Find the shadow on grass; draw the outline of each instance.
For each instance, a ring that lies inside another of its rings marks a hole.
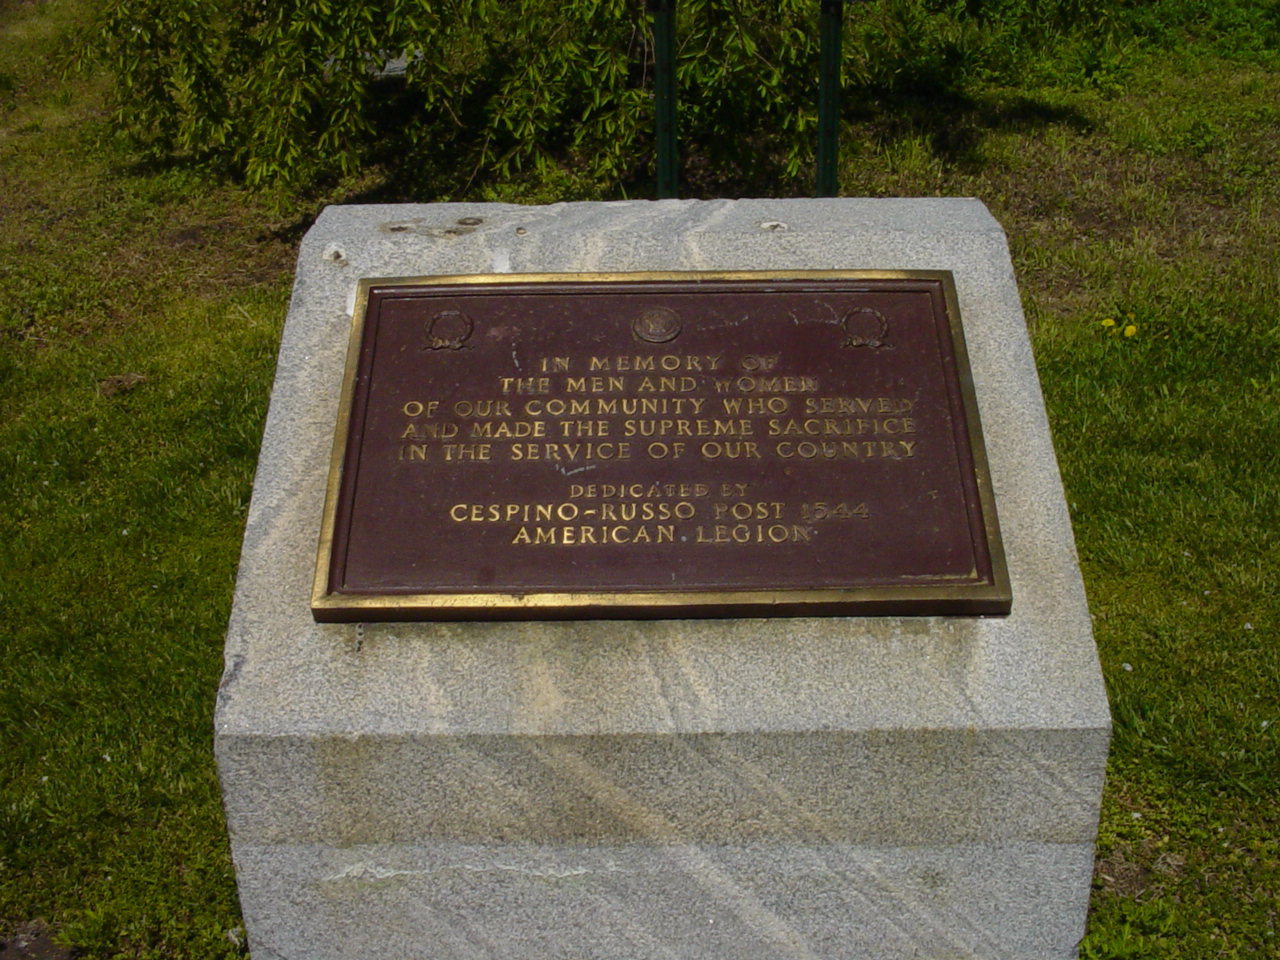
[[[364,175],[354,187],[334,174],[317,176],[305,189],[294,192],[286,206],[301,213],[263,230],[262,239],[292,243],[299,240],[325,202],[357,204],[486,200],[511,194],[526,202],[585,199],[606,200],[654,196],[654,159],[651,150],[635,156],[627,172],[610,183],[594,183],[577,173],[573,156],[559,144],[546,144],[548,154],[559,158],[560,175],[550,178],[533,173],[504,176],[487,164],[479,112],[487,107],[484,94],[477,94],[471,111],[455,119],[430,115],[421,96],[394,79],[377,85]],[[869,141],[877,152],[907,137],[920,139],[942,166],[978,174],[989,166],[981,145],[992,133],[1025,133],[1060,125],[1082,133],[1090,130],[1093,122],[1078,110],[1025,95],[968,93],[947,76],[903,78],[893,89],[865,87],[845,91],[841,149],[846,155]],[[790,174],[781,136],[760,119],[747,116],[738,124],[743,134],[728,141],[709,130],[684,130],[681,137],[681,197],[694,198],[755,196],[800,197],[811,195],[815,168],[811,147],[801,158],[799,168]],[[206,155],[140,156],[121,170],[126,174],[143,176],[181,170],[234,181],[235,175]]]
[[[972,173],[981,173],[988,165],[981,148],[985,138],[994,133],[1029,133],[1051,127],[1066,127],[1078,133],[1088,133],[1093,127],[1093,122],[1079,110],[1023,95],[1006,98],[998,95],[974,96],[942,86],[931,89],[914,88],[903,92],[867,91],[847,97],[857,102],[845,111],[846,119],[872,131],[876,145],[882,146],[908,136],[925,138],[934,156],[946,166]]]
[[[903,91],[857,90],[846,91],[842,136],[845,151],[856,141],[852,127],[870,131],[877,149],[909,136],[924,138],[932,154],[946,166],[977,174],[988,166],[981,146],[992,133],[1025,133],[1056,126],[1083,133],[1092,129],[1092,121],[1078,110],[1028,96],[968,95],[940,83]],[[413,132],[404,124],[404,115],[384,111],[372,160],[383,172],[378,182],[345,198],[350,203],[432,202],[441,199],[481,199],[510,180],[480,169],[476,158],[484,145],[464,129],[440,130],[414,143]],[[709,131],[687,130],[681,135],[681,197],[694,198],[753,196],[807,196],[812,192],[814,159],[810,152],[794,175],[787,174],[787,158],[776,135],[746,117],[740,127],[747,133],[728,144]],[[614,199],[654,196],[653,156],[640,156],[627,175],[586,197],[569,194],[549,199]],[[565,158],[565,186],[572,190],[574,184],[572,159]]]

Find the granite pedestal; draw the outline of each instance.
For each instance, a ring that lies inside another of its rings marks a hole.
[[[539,960],[673,960],[677,958],[1006,958],[1074,958],[1083,929],[1110,723],[1067,513],[1004,234],[977,200],[845,200],[637,201],[528,207],[488,204],[330,207],[304,238],[250,510],[216,716],[216,749],[244,916],[254,960]],[[600,271],[938,268],[954,272],[1012,586],[1010,616],[318,625],[308,604],[356,281],[363,276]]]

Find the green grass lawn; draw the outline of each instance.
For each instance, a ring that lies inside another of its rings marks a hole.
[[[1101,50],[1084,73],[1047,63],[1015,88],[974,83],[943,109],[905,99],[851,98],[841,185],[846,195],[977,195],[1008,231],[1061,462],[1115,720],[1086,957],[1254,958],[1280,956],[1276,927],[1280,896],[1280,452],[1280,50],[1247,39],[1275,3],[1222,4],[1244,18],[1199,31],[1168,31]],[[213,701],[240,540],[298,237],[318,198],[284,208],[184,164],[141,165],[113,131],[104,103],[108,80],[90,73],[61,77],[45,57],[60,55],[83,10],[74,0],[0,6],[0,544],[0,650],[0,939],[43,922],[62,945],[87,958],[213,958],[245,955],[211,752]],[[471,198],[547,199],[548,184],[475,183]],[[377,169],[330,189],[329,199],[390,195]]]

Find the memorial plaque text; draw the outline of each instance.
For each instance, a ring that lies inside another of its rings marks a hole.
[[[496,276],[362,281],[358,298],[312,602],[318,620],[878,614],[1006,613],[1010,596],[953,285],[949,273],[826,272]]]

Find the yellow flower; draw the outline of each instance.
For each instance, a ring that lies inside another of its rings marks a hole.
[[[1137,326],[1133,324],[1129,324],[1123,328],[1123,335],[1126,337],[1131,337],[1135,335],[1137,331]]]
[[[1125,315],[1127,319],[1131,321],[1135,318],[1135,314],[1132,312],[1130,312]]]
[[[1101,321],[1101,325],[1105,327],[1111,327],[1115,326],[1115,321],[1112,317],[1107,317]]]

